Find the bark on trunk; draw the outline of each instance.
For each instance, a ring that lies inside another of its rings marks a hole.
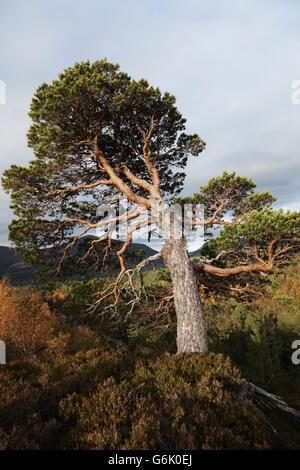
[[[165,240],[165,246],[163,249],[163,255],[167,266],[170,270],[173,288],[174,301],[177,319],[177,349],[178,353],[206,353],[208,350],[206,328],[203,309],[200,298],[194,270],[189,258],[187,248],[186,241],[183,239],[173,239]]]
[[[193,266],[189,259],[186,241],[182,235],[182,223],[181,214],[176,214],[166,201],[165,201],[158,195],[151,199],[151,204],[152,218],[156,219],[165,243],[162,253],[165,263],[170,270],[173,288],[174,301],[177,320],[177,353],[204,353],[208,352],[206,327],[205,323],[204,314],[201,302]]]

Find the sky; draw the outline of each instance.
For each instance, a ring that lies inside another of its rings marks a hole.
[[[268,190],[278,199],[275,208],[300,210],[300,105],[292,102],[292,83],[300,78],[300,2],[295,0],[217,0],[210,2],[199,0],[109,0],[53,0],[46,2],[35,0],[0,0],[0,80],[6,85],[6,104],[0,104],[0,173],[12,164],[25,165],[33,158],[32,151],[26,147],[26,136],[30,123],[27,113],[34,91],[43,82],[51,82],[64,68],[81,61],[93,61],[106,57],[109,61],[120,64],[120,68],[136,79],[145,78],[153,85],[176,95],[178,108],[186,119],[188,131],[199,135],[207,144],[206,149],[200,156],[191,158],[188,165],[183,195],[191,195],[212,177],[222,174],[224,170],[252,178],[258,184],[258,190]],[[0,189],[0,245],[8,245],[8,225],[12,218],[9,197]]]

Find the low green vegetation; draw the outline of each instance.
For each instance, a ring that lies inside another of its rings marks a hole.
[[[0,368],[0,448],[5,449],[251,449],[300,448],[299,423],[278,411],[261,415],[246,402],[238,403],[237,398],[243,377],[268,391],[282,396],[291,406],[300,409],[299,389],[300,381],[300,367],[291,363],[291,343],[300,336],[300,268],[295,264],[281,274],[274,276],[272,284],[264,296],[249,303],[211,296],[203,298],[206,312],[211,353],[207,355],[176,355],[176,332],[175,317],[172,307],[156,313],[157,304],[166,294],[170,288],[168,271],[161,269],[144,273],[145,296],[143,303],[136,304],[131,313],[125,315],[126,297],[113,313],[87,315],[87,307],[95,298],[94,294],[105,285],[106,279],[47,284],[43,288],[31,287],[12,288],[6,279],[1,283],[0,336],[7,344],[8,364]],[[272,426],[279,432],[277,436],[272,430]]]

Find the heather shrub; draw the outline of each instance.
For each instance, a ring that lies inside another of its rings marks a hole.
[[[66,448],[74,447],[82,449],[188,449],[258,449],[269,448],[272,444],[271,430],[265,422],[249,405],[237,403],[237,394],[241,384],[241,378],[237,369],[233,367],[230,361],[221,355],[176,356],[166,353],[155,360],[137,362],[133,376],[119,382],[112,376],[98,386],[97,390],[85,399],[75,393],[60,402],[60,413],[75,423],[65,444]]]
[[[102,348],[85,351],[80,351],[75,354],[68,354],[57,356],[50,361],[43,362],[13,361],[4,367],[0,367],[0,436],[3,434],[2,449],[61,449],[72,428],[72,423],[69,419],[69,413],[60,413],[60,402],[76,393],[81,399],[88,396],[96,390],[98,386],[113,376],[120,382],[132,374],[134,369],[132,357],[128,357],[120,352],[107,352]],[[71,443],[71,448],[75,447],[75,443]]]
[[[3,450],[35,450],[47,447],[52,447],[56,440],[56,435],[59,427],[55,419],[48,419],[44,412],[44,408],[42,407],[43,389],[39,383],[39,369],[28,362],[15,361],[12,366],[8,366],[0,369],[0,421],[1,425],[0,432],[5,438],[1,443]]]

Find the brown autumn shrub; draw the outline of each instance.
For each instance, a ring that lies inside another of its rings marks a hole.
[[[63,350],[66,345],[67,337],[61,333],[56,338],[55,331],[55,323],[52,319],[48,304],[43,299],[39,293],[30,287],[16,289],[10,286],[9,281],[4,278],[0,284],[0,337],[6,344],[8,360],[24,359],[37,360],[42,359],[43,355],[47,356],[47,348],[50,355],[53,351]]]
[[[112,377],[99,384],[96,391],[86,398],[74,393],[60,402],[60,414],[74,424],[64,445],[67,448],[92,449],[134,450],[225,449],[267,449],[273,446],[272,434],[270,428],[264,419],[246,404],[238,404],[237,397],[241,384],[241,378],[237,369],[231,365],[230,360],[219,354],[184,356],[178,356],[167,353],[152,361],[137,361],[134,375],[119,381]]]

